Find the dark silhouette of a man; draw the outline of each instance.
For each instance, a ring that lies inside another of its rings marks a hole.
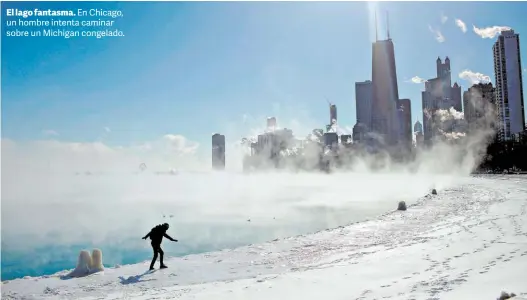
[[[159,253],[160,259],[160,268],[163,269],[168,267],[163,263],[163,259],[164,253],[161,247],[161,243],[164,236],[171,241],[178,242],[178,240],[171,238],[166,232],[169,228],[169,224],[165,223],[164,224],[155,226],[149,233],[142,238],[146,240],[149,236],[151,240],[151,244],[154,253],[152,261],[151,260],[150,270],[154,270],[154,265],[156,261]]]

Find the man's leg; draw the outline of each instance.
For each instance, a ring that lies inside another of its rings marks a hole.
[[[161,268],[165,268],[168,266],[164,265],[163,259],[164,253],[162,249],[161,248],[160,246],[158,249],[160,257],[160,266]]]
[[[158,256],[159,246],[152,244],[152,248],[154,253],[153,258],[150,265],[150,270],[152,270],[154,269],[154,265],[156,261]]]

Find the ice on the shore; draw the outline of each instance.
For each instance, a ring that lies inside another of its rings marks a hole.
[[[518,177],[513,180],[476,179],[461,187],[442,190],[435,197],[424,197],[405,211],[393,211],[374,220],[326,230],[313,234],[294,237],[217,252],[166,259],[169,269],[148,273],[148,262],[105,269],[105,272],[68,280],[61,280],[60,276],[66,272],[52,276],[13,280],[2,285],[2,296],[11,299],[33,298],[44,299],[155,299],[249,299],[253,300],[264,299],[422,299],[497,299],[502,291],[514,292],[518,299],[527,298],[527,284],[525,280],[527,265],[527,178]]]

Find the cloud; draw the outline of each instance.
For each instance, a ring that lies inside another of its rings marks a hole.
[[[104,127],[105,132],[110,133],[111,131],[109,127]]]
[[[107,173],[137,171],[140,163],[145,163],[158,171],[166,171],[171,168],[182,168],[197,169],[207,165],[207,161],[197,155],[199,144],[180,135],[174,134],[168,134],[158,139],[125,146],[111,146],[99,141],[95,142],[72,142],[53,140],[39,140],[20,142],[2,138],[2,154],[6,159],[3,163],[2,168],[13,173],[44,173],[48,172],[60,174],[74,174],[78,172]]]
[[[432,28],[431,24],[430,26],[429,24],[429,30],[433,33],[435,34],[435,38],[439,43],[443,43],[446,39],[445,38],[441,32],[442,31]]]
[[[440,31],[437,31],[436,34],[436,39],[439,43],[443,43],[445,40],[445,38]]]
[[[491,82],[490,76],[482,74],[482,73],[470,71],[471,70],[462,70],[464,71],[460,72],[458,76],[462,79],[468,81],[472,84],[484,83],[488,83]]]
[[[441,16],[441,23],[443,24],[447,22],[448,20],[448,16],[446,16],[442,11]]]
[[[455,22],[456,25],[460,28],[463,33],[466,33],[467,32],[467,28],[465,23],[460,19],[456,19]]]
[[[473,30],[476,34],[482,38],[493,38],[500,34],[503,31],[511,30],[511,27],[505,26],[495,26],[483,28],[479,28],[474,25],[473,26]]]
[[[427,82],[427,80],[419,77],[420,76],[416,76],[412,77],[409,81],[408,79],[406,82],[419,84]]]
[[[47,130],[43,130],[42,133],[43,135],[48,136],[59,136],[58,132],[54,130],[48,129]]]
[[[168,134],[163,137],[163,142],[165,142],[168,147],[168,150],[171,151],[177,155],[191,154],[195,154],[199,146],[200,145],[196,142],[191,141],[184,137],[185,136],[179,135]]]

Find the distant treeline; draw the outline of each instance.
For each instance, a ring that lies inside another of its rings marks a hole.
[[[479,167],[476,172],[490,172],[497,173],[510,172],[514,173],[519,172],[527,172],[527,138],[516,141],[500,142],[496,139],[488,145],[486,154]]]

